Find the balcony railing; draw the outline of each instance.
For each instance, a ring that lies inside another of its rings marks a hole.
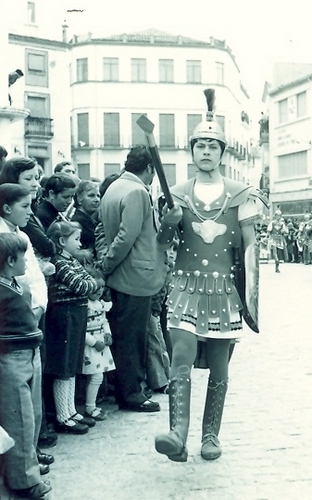
[[[53,119],[49,118],[33,117],[29,116],[25,121],[25,137],[42,138],[49,139],[53,137],[54,133],[52,129],[53,127]]]

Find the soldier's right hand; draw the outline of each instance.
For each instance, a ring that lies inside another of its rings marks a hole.
[[[174,202],[174,206],[170,209],[169,210],[166,204],[163,211],[164,216],[163,218],[167,224],[178,225],[182,218],[183,214],[181,206]]]

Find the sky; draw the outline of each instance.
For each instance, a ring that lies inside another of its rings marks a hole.
[[[71,33],[80,34],[90,32],[98,36],[108,36],[114,34],[129,33],[154,28],[174,34],[179,34],[201,40],[208,41],[211,36],[226,41],[232,51],[241,71],[241,80],[253,99],[261,100],[264,82],[270,79],[271,63],[275,61],[307,62],[312,63],[312,0],[299,0],[288,2],[280,0],[196,0],[192,2],[184,0],[61,0],[64,4],[64,14]]]

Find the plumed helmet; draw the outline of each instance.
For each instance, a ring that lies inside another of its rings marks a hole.
[[[219,124],[215,121],[206,122],[208,121],[204,121],[197,125],[190,139],[191,142],[197,139],[203,138],[206,139],[213,139],[217,140],[225,145],[226,144],[225,135]]]
[[[224,149],[226,145],[226,141],[224,132],[217,121],[214,118],[215,89],[206,89],[204,92],[206,99],[207,105],[206,120],[198,124],[195,129],[190,139],[191,148],[193,151],[193,146],[196,140],[201,139],[214,139],[219,141],[224,146],[223,149]]]

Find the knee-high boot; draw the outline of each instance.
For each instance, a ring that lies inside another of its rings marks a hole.
[[[203,419],[202,428],[202,441],[201,456],[206,460],[213,460],[219,458],[222,452],[218,436],[220,428],[225,398],[227,390],[227,381],[216,381],[209,377],[206,399]]]
[[[187,367],[183,367],[173,379],[169,382],[169,413],[170,433],[159,435],[155,438],[155,447],[158,452],[167,455],[170,460],[178,462],[186,462],[188,453],[186,446],[190,416],[190,400],[191,388],[190,369]]]

